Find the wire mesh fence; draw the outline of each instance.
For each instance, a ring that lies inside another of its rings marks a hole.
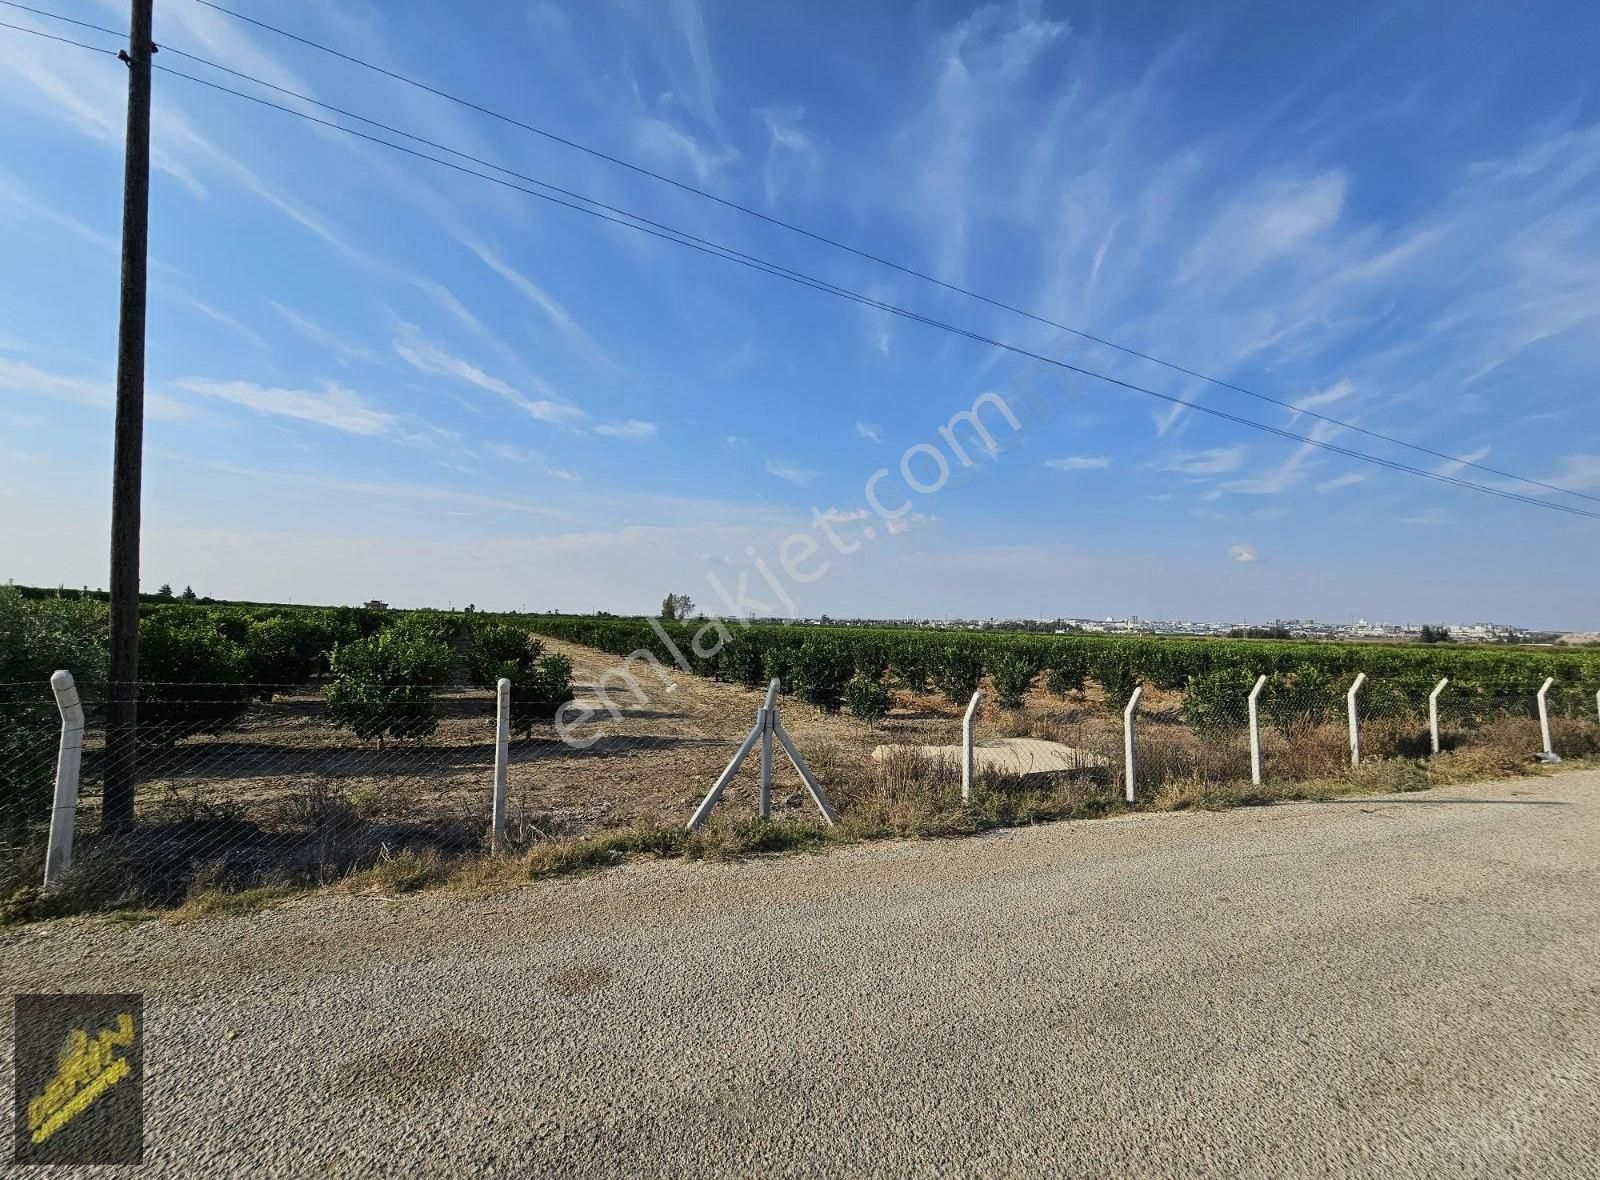
[[[140,723],[131,763],[119,763],[107,748],[108,685],[86,688],[73,863],[66,887],[99,904],[172,905],[200,889],[328,883],[408,854],[456,860],[489,852],[497,747],[497,702],[494,690],[457,685],[407,685],[353,694],[326,678],[303,684],[140,684]],[[895,683],[888,712],[863,719],[782,697],[781,715],[844,821],[860,834],[956,831],[991,823],[1087,814],[1120,806],[1126,786],[1125,698],[1091,681],[1062,685],[1041,674],[1002,706],[986,698],[975,724],[979,751],[1008,750],[981,761],[971,800],[961,798],[961,702]],[[548,712],[511,709],[505,752],[505,843],[513,850],[644,824],[679,830],[737,750],[761,704],[761,691],[671,670],[618,687],[605,654],[558,643],[573,659],[573,700],[553,721]],[[1252,744],[1250,680],[1143,691],[1132,716],[1139,804],[1198,785],[1249,782],[1257,766],[1267,783],[1293,783],[1352,774],[1348,686],[1281,676],[1260,686]],[[0,685],[0,897],[42,880],[62,722],[49,682]],[[1544,745],[1535,683],[1443,689],[1437,696],[1439,755],[1491,773],[1522,763]],[[1355,696],[1362,766],[1417,763],[1434,756],[1428,685],[1368,681]],[[1600,754],[1600,721],[1586,687],[1571,684],[1547,699],[1552,745],[1567,757]],[[732,822],[754,815],[758,766],[752,757],[734,778],[716,812]],[[773,797],[774,820],[817,818],[798,777],[780,764]],[[106,814],[106,783],[132,778],[131,823]]]

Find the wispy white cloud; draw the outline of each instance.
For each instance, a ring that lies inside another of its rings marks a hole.
[[[672,164],[687,163],[699,184],[703,185],[738,159],[739,153],[731,145],[715,145],[703,143],[687,131],[664,118],[646,117],[636,123],[634,131],[635,146],[639,151],[659,161]]]
[[[537,382],[545,397],[531,398],[502,379],[490,374],[463,358],[454,355],[424,338],[414,325],[403,325],[393,345],[398,356],[420,372],[454,379],[495,394],[524,411],[537,420],[562,425],[572,425],[586,417],[585,411],[555,396],[546,382]]]
[[[1440,475],[1453,476],[1468,468],[1470,465],[1478,463],[1487,458],[1491,452],[1491,447],[1486,445],[1464,455],[1439,463],[1432,468],[1434,473]]]
[[[567,468],[552,465],[541,452],[503,443],[494,442],[485,445],[485,449],[490,453],[509,462],[537,467],[548,477],[569,482],[577,482],[581,479],[577,473]]]
[[[1399,518],[1398,524],[1417,527],[1442,525],[1450,522],[1452,516],[1443,509],[1435,507]]]
[[[776,202],[789,186],[799,180],[809,180],[815,176],[821,164],[821,147],[816,137],[803,127],[805,112],[802,106],[785,107],[767,106],[756,111],[768,132],[768,148],[763,173],[764,190],[768,204]]]
[[[1061,471],[1103,470],[1111,466],[1112,460],[1107,456],[1068,456],[1066,457],[1046,460],[1044,465],[1049,468]]]
[[[345,338],[327,329],[309,316],[269,299],[268,304],[281,319],[307,340],[334,353],[335,357],[343,363],[354,361],[377,364],[378,359],[375,353],[363,345]]]
[[[1209,288],[1230,287],[1264,266],[1290,255],[1333,228],[1341,216],[1349,182],[1343,171],[1333,170],[1305,179],[1283,178],[1246,191],[1218,214],[1210,227],[1179,264],[1176,278],[1179,284],[1195,283]]]
[[[1248,452],[1248,445],[1240,443],[1232,446],[1213,448],[1196,451],[1175,453],[1159,465],[1159,470],[1193,476],[1210,476],[1232,473],[1241,467]]]
[[[858,436],[874,444],[879,444],[882,440],[882,426],[858,421],[855,424],[855,430]]]
[[[1318,483],[1314,489],[1320,494],[1325,494],[1348,487],[1355,486],[1365,482],[1370,478],[1371,472],[1348,472]]]
[[[0,355],[0,391],[107,410],[115,408],[115,387],[112,381],[51,372],[23,362]],[[160,394],[146,394],[145,411],[154,418],[177,419],[189,416],[188,408]]]
[[[1558,470],[1546,477],[1543,481],[1569,490],[1590,492],[1600,490],[1600,454],[1577,454],[1564,457]]]
[[[620,366],[603,350],[563,304],[544,289],[510,264],[502,255],[471,236],[463,234],[459,238],[465,246],[489,268],[531,301],[564,336],[591,357],[614,369]]]
[[[803,468],[790,462],[768,458],[765,462],[765,470],[771,475],[800,486],[805,486],[818,477],[819,472]]]
[[[1296,399],[1292,403],[1297,411],[1317,410],[1324,406],[1335,404],[1348,399],[1355,393],[1356,389],[1354,382],[1348,379],[1342,379],[1324,389]],[[1296,414],[1291,416],[1291,421],[1300,416]]]
[[[265,387],[248,381],[219,381],[189,376],[173,383],[176,387],[190,393],[243,406],[260,413],[310,422],[349,434],[364,436],[381,436],[394,433],[403,421],[399,416],[382,410],[360,394],[329,381],[320,391]]]
[[[1339,434],[1343,428],[1333,423],[1318,421],[1302,443],[1279,465],[1257,476],[1222,483],[1213,494],[1234,493],[1250,495],[1274,495],[1283,493],[1300,485],[1311,474],[1314,459],[1320,444]]]
[[[1259,555],[1255,547],[1247,543],[1235,543],[1228,549],[1228,556],[1233,562],[1246,564],[1259,562]]]
[[[594,434],[625,440],[642,440],[654,437],[657,433],[657,423],[636,419],[628,419],[621,421],[597,424],[593,428]]]

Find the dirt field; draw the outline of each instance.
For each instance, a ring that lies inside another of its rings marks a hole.
[[[443,689],[435,698],[441,721],[434,734],[416,741],[367,742],[327,723],[321,691],[311,687],[252,706],[242,720],[220,736],[197,736],[143,758],[140,807],[151,820],[235,812],[268,829],[318,827],[331,818],[399,823],[488,822],[493,770],[494,704],[492,693],[466,688]],[[650,818],[666,826],[683,824],[736,751],[762,703],[762,692],[665,668],[666,681],[648,664],[630,668],[645,697],[637,698],[614,673],[616,657],[575,644],[545,639],[547,648],[573,659],[576,705],[594,710],[592,719],[570,726],[577,747],[543,724],[510,742],[507,815],[515,840],[577,836]],[[938,696],[901,690],[888,717],[869,723],[782,697],[782,721],[837,806],[841,809],[897,771],[871,759],[875,746],[958,745],[963,708]],[[1096,686],[1060,699],[1045,691],[1041,679],[1020,711],[998,709],[986,693],[975,727],[979,744],[1004,737],[1044,738],[1081,750],[1091,768],[1072,777],[1121,794],[1122,753],[1121,708],[1107,708]],[[1242,723],[1219,734],[1198,735],[1184,720],[1180,695],[1147,688],[1139,706],[1138,745],[1142,792],[1176,781],[1235,781],[1249,777],[1249,749]],[[1286,780],[1328,775],[1348,766],[1347,735],[1340,716],[1290,733],[1263,727],[1264,756],[1269,777]],[[1364,748],[1372,758],[1425,755],[1427,738],[1419,720],[1365,725]],[[813,817],[814,809],[780,750],[775,756],[775,817]],[[720,814],[753,815],[758,759],[752,754],[724,796]],[[86,767],[85,815],[94,818],[95,753],[92,740]],[[1487,736],[1450,729],[1445,746],[1466,746]],[[1518,721],[1513,741],[1535,749],[1536,731]],[[925,765],[897,768],[901,780],[932,771]],[[605,713],[606,684],[617,716]]]
[[[132,833],[102,842],[95,833],[103,745],[91,730],[86,743],[79,869],[98,905],[125,899],[168,905],[204,885],[231,890],[283,884],[327,883],[409,853],[452,860],[487,848],[493,780],[494,694],[465,687],[442,688],[433,696],[439,719],[435,733],[413,740],[364,740],[329,723],[321,689],[307,686],[257,703],[220,735],[194,734],[141,756],[138,824]],[[1091,814],[1123,807],[1122,708],[1104,701],[1098,687],[1052,697],[1040,679],[1019,710],[1000,710],[987,695],[975,725],[979,745],[1002,738],[1045,739],[1077,750],[1080,769],[1044,775],[979,774],[970,810],[961,799],[957,766],[907,752],[874,760],[879,746],[957,746],[964,705],[897,686],[890,715],[870,723],[783,697],[779,707],[785,727],[854,834],[916,835]],[[617,829],[682,826],[741,744],[762,702],[763,692],[636,664],[639,698],[615,675],[616,657],[553,639],[547,647],[573,659],[576,705],[595,712],[569,728],[572,744],[544,722],[510,742],[507,831],[513,845],[539,846]],[[1242,716],[1201,733],[1190,726],[1179,695],[1147,688],[1139,705],[1136,742],[1139,804],[1165,808],[1195,806],[1249,789],[1249,743]],[[1350,775],[1342,702],[1321,702],[1305,724],[1262,727],[1268,786]],[[1507,716],[1475,730],[1445,727],[1453,777],[1505,774],[1527,763],[1539,740],[1535,721]],[[1426,726],[1419,717],[1364,723],[1361,782],[1375,788],[1428,779]],[[773,818],[811,820],[817,814],[793,767],[775,750]],[[759,759],[752,753],[713,814],[730,822],[754,815]],[[1561,718],[1556,725],[1557,748],[1574,756],[1600,751],[1600,725]],[[17,857],[0,885],[33,885],[42,871],[43,840]],[[607,685],[617,716],[602,708]]]

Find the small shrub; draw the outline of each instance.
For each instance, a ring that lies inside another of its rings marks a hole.
[[[1083,691],[1087,674],[1087,660],[1077,656],[1070,657],[1057,657],[1048,670],[1046,685],[1051,694],[1060,697],[1064,697],[1071,693]]]
[[[325,661],[327,652],[333,641],[329,629],[310,613],[293,615],[276,615],[250,622],[244,638],[249,679],[257,688],[257,696],[270,701],[274,688],[309,684],[319,664]]]
[[[330,668],[335,680],[326,690],[330,718],[363,738],[415,738],[432,734],[438,723],[433,701],[434,686],[444,682],[451,668],[451,648],[426,626],[415,627],[400,623],[369,638],[336,645],[330,655]]]
[[[81,697],[92,700],[104,682],[106,659],[106,610],[102,604],[77,599],[55,598],[26,599],[12,586],[0,585],[0,836],[20,844],[27,829],[48,825],[60,721],[48,679],[57,668],[73,672]]]
[[[735,636],[731,641],[723,646],[718,663],[718,675],[729,682],[753,688],[760,687],[764,682],[765,668],[761,650],[756,643],[744,636]]]
[[[861,720],[874,721],[884,718],[890,707],[892,699],[889,689],[877,678],[858,673],[846,685],[844,696],[845,703],[851,715]]]
[[[796,652],[791,673],[790,686],[796,696],[826,712],[838,712],[847,686],[853,673],[852,655],[844,645],[831,638],[815,637],[804,641]]]
[[[510,623],[477,621],[470,630],[466,653],[466,664],[473,683],[482,688],[494,688],[501,677],[512,681],[511,712],[513,729],[526,735],[536,722],[549,722],[562,705],[573,699],[571,659],[561,654],[545,655],[541,644],[526,629]]]
[[[142,745],[163,746],[195,733],[216,733],[226,728],[246,712],[252,692],[248,679],[248,660],[244,647],[225,636],[212,612],[167,608],[143,618],[140,623],[139,694],[139,737]]]
[[[1039,670],[1037,660],[1025,652],[1004,652],[995,659],[990,671],[997,702],[1005,709],[1019,709]]]
[[[1140,682],[1140,678],[1134,669],[1130,660],[1120,651],[1113,650],[1101,654],[1095,661],[1092,668],[1093,677],[1101,685],[1107,707],[1120,709],[1124,706]]]
[[[1263,717],[1275,728],[1285,734],[1301,733],[1325,725],[1340,715],[1343,695],[1330,674],[1315,666],[1302,665],[1280,675],[1271,676],[1261,699]]]
[[[902,643],[890,661],[894,672],[901,685],[911,692],[921,693],[927,690],[930,674],[930,670],[924,643],[920,639]]]
[[[951,703],[966,704],[979,686],[984,670],[982,652],[980,648],[963,644],[952,644],[939,651],[934,660],[932,674],[936,685]]]
[[[1246,725],[1248,721],[1248,695],[1255,681],[1246,674],[1233,669],[1225,669],[1190,678],[1184,692],[1182,709],[1185,720],[1203,737],[1213,737]]]
[[[856,673],[880,681],[890,667],[890,657],[887,647],[879,640],[869,637],[854,644],[853,663]]]

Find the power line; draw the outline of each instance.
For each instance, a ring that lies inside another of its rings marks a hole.
[[[1600,496],[1523,476],[1397,438],[1345,420],[1298,407],[1294,403],[1112,341],[963,286],[772,215],[526,121],[491,108],[209,0],[193,0],[207,8],[540,137],[769,224],[976,301],[1197,380],[1360,434],[1464,467],[1599,503]]]
[[[0,28],[21,32],[51,41],[76,47],[115,58],[119,55],[115,51],[65,37],[51,34],[37,29],[0,21]],[[9,0],[0,0],[0,4],[9,4]],[[21,5],[10,4],[9,6],[21,8]],[[25,9],[30,12],[35,10]]]
[[[10,0],[0,0],[5,6],[49,19],[113,36],[121,39],[124,35],[122,31],[37,8]],[[38,32],[24,27],[6,24],[4,27],[26,32]],[[82,46],[80,42],[66,41],[66,43],[88,48],[97,48],[90,46]],[[59,41],[64,39],[40,33],[38,34]]]
[[[1591,519],[1600,519],[1599,513],[1461,479],[1363,452],[1167,394],[979,333],[863,294],[618,209],[537,181],[529,180],[551,191],[545,192],[429,154],[179,70],[158,66],[164,73],[324,127],[597,218],[865,306],[1118,387],[1229,422],[1380,467],[1523,504]],[[107,50],[62,38],[49,38],[101,53]],[[27,33],[50,37],[19,26],[6,26]],[[401,131],[393,132],[420,142],[429,142]],[[477,158],[441,147],[467,160]]]
[[[1555,493],[1600,503],[1600,497],[1443,452],[1341,419],[1335,418],[1118,344],[983,295],[782,220],[481,105],[207,0],[194,0],[206,7],[522,129],[836,248],[1111,349],[1288,410],[1293,413],[1446,462]],[[233,69],[199,55],[165,45],[166,51],[317,107],[403,137],[560,194],[678,235],[675,229],[424,138]],[[58,15],[10,0],[0,0],[0,4],[118,36],[116,30]],[[1197,409],[1197,403],[1179,399],[1178,404]]]

